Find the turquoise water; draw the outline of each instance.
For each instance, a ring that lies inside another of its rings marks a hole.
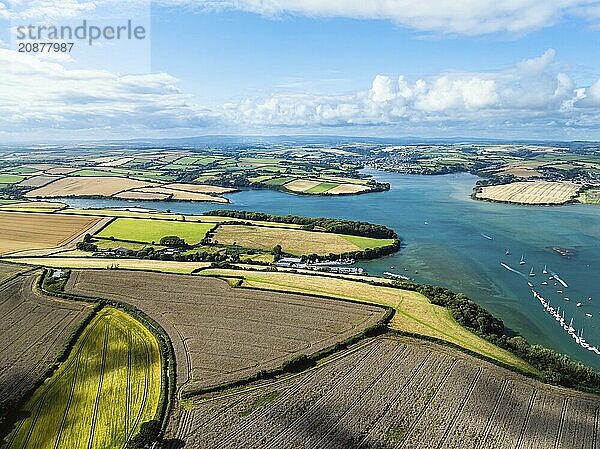
[[[573,205],[557,207],[534,207],[490,203],[470,200],[469,196],[477,178],[467,174],[440,176],[424,176],[371,172],[378,180],[391,183],[391,191],[359,196],[333,197],[294,196],[274,191],[245,191],[228,196],[233,203],[226,208],[260,211],[275,214],[336,217],[380,223],[395,229],[403,241],[403,248],[396,255],[360,264],[372,274],[379,275],[388,270],[409,276],[417,281],[441,285],[466,294],[505,322],[507,326],[526,337],[529,341],[551,347],[600,369],[600,357],[578,346],[532,296],[528,281],[554,306],[564,310],[567,321],[573,318],[573,327],[584,330],[584,336],[589,343],[600,347],[600,207]],[[187,214],[196,214],[225,206],[182,202],[135,202],[104,200],[66,199],[72,207],[131,207],[135,205]],[[545,264],[567,282],[569,287],[556,286],[541,272]],[[535,277],[522,277],[503,268],[499,262],[503,262],[527,275],[532,266],[537,273]],[[553,246],[573,248],[578,252],[568,259],[551,250]],[[522,253],[525,257],[527,264],[518,265]],[[549,286],[539,285],[545,279]],[[508,248],[511,256],[504,255]],[[483,238],[482,233],[493,239]]]

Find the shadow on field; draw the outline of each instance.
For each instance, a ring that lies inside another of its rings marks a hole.
[[[180,449],[184,448],[186,444],[184,440],[173,438],[175,439],[167,439],[163,440],[162,447],[164,449]]]

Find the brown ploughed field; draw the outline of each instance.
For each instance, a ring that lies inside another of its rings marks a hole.
[[[171,423],[164,448],[194,447],[228,449],[260,448],[265,449],[309,448],[313,449],[368,448],[542,449],[569,448],[593,449],[599,447],[599,428],[600,398],[566,389],[548,386],[452,349],[424,341],[401,337],[380,337],[287,381],[278,381],[252,389],[213,398],[198,397],[180,407]]]
[[[19,400],[41,378],[50,364],[55,360],[73,332],[91,311],[90,304],[55,299],[33,291],[38,274],[21,275],[0,285],[0,356],[0,399],[5,400]]]
[[[159,323],[170,336],[176,353],[178,384],[188,390],[218,385],[252,376],[259,371],[277,368],[286,361],[301,354],[312,354],[348,338],[374,324],[383,317],[385,310],[379,307],[316,297],[232,287],[224,280],[194,276],[112,270],[83,270],[73,272],[65,290],[71,293],[124,301],[140,309]]]

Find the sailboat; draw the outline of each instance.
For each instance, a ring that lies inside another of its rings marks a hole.
[[[535,275],[534,268],[532,267],[529,274],[530,277],[534,277]]]
[[[545,274],[547,274],[548,273],[547,268],[546,264],[545,266],[544,264],[544,268],[542,273]]]
[[[520,265],[524,265],[526,262],[524,258],[524,257],[523,253],[520,261]]]
[[[505,253],[505,255],[510,255],[510,251],[508,248]]]

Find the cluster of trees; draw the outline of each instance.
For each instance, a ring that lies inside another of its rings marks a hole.
[[[158,441],[160,436],[161,428],[159,421],[155,420],[150,420],[141,424],[139,432],[128,442],[127,447],[129,449],[144,449],[153,447],[154,443]]]
[[[457,322],[488,341],[513,353],[525,360],[541,372],[545,382],[570,387],[576,387],[600,392],[600,374],[592,368],[574,360],[565,355],[551,349],[538,345],[532,345],[522,336],[516,336],[504,326],[503,322],[475,303],[462,293],[455,293],[443,287],[426,285],[421,285],[399,281],[395,281],[394,286],[401,288],[416,291],[427,297],[431,303],[448,308]]]
[[[245,211],[222,210],[213,210],[205,213],[205,215],[229,217],[244,220],[248,220],[294,224],[300,225],[307,230],[317,230],[334,233],[385,239],[397,239],[398,237],[395,231],[391,229],[381,225],[364,222],[340,219],[328,218],[317,218],[294,216],[295,215],[279,216],[259,212]]]

